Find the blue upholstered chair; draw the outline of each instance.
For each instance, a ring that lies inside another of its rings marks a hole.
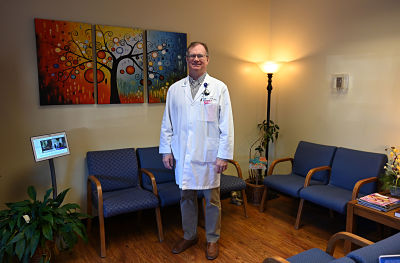
[[[165,168],[162,160],[162,155],[159,154],[159,147],[148,147],[144,148],[137,148],[136,150],[139,163],[139,167],[147,170],[153,174],[156,182],[158,197],[159,198],[161,207],[165,207],[171,205],[178,204],[180,201],[180,190],[178,186],[175,181],[175,177],[174,170],[170,170]],[[148,177],[144,176],[142,179],[142,184],[143,188],[152,191],[152,182]]]
[[[231,192],[234,191],[241,191],[242,199],[242,203],[244,214],[245,217],[249,217],[247,215],[247,197],[245,192],[246,186],[246,184],[244,180],[243,181],[242,172],[239,163],[233,160],[228,160],[229,163],[233,164],[236,170],[236,175],[228,175],[223,173],[221,174],[220,183],[220,198],[223,199],[230,198],[231,196]]]
[[[375,243],[371,245],[355,250],[347,254],[346,256],[358,263],[374,263],[378,262],[379,256],[384,255],[400,255],[400,233],[396,234]]]
[[[92,151],[87,153],[87,162],[89,174],[87,185],[87,214],[92,215],[92,204],[96,207],[98,211],[101,247],[100,252],[101,257],[106,257],[104,218],[146,209],[155,208],[158,231],[159,241],[163,241],[163,236],[161,219],[156,187],[148,191],[140,187],[140,173],[148,175],[155,186],[155,181],[151,174],[143,169],[139,171],[138,168],[135,150],[134,148],[125,149],[98,151]],[[91,221],[89,218],[88,223],[88,231],[90,231],[91,225]]]
[[[387,255],[400,254],[400,233],[394,235],[375,243],[355,235],[348,232],[340,232],[333,235],[328,242],[327,248],[325,252],[317,248],[313,248],[288,258],[284,259],[278,256],[267,258],[262,262],[266,263],[289,263],[287,262],[296,263],[377,263],[380,255]],[[348,253],[346,256],[336,259],[332,256],[337,242],[342,239],[349,241],[357,245],[363,247]]]
[[[140,168],[144,168],[153,174],[156,182],[158,195],[161,207],[172,205],[180,202],[180,191],[175,181],[174,171],[165,168],[162,161],[162,157],[159,153],[159,147],[147,147],[145,148],[137,148],[137,154]],[[220,188],[221,198],[222,199],[229,197],[232,191],[242,191],[243,201],[243,207],[245,216],[247,217],[247,202],[245,192],[246,184],[243,179],[241,170],[239,165],[236,161],[228,160],[229,162],[235,166],[237,176],[221,174]],[[142,179],[143,188],[150,190],[152,189],[151,181],[145,177]],[[202,194],[199,192],[197,197],[202,198]]]
[[[310,182],[311,185],[319,185],[326,184],[328,179],[328,171],[321,171],[321,168],[315,169],[317,167],[330,167],[337,148],[334,146],[330,146],[301,141],[300,140],[295,153],[294,158],[283,158],[273,161],[264,180],[264,184],[265,186],[260,206],[260,212],[264,212],[268,188],[273,189],[293,197],[299,198],[299,192],[303,187],[307,174],[311,174],[312,178]],[[292,165],[291,173],[287,174],[273,174],[273,170],[278,163],[287,162],[285,161],[290,161]]]
[[[383,168],[387,161],[387,157],[385,154],[360,151],[339,147],[336,152],[333,160],[332,167],[320,168],[330,171],[329,183],[325,185],[310,185],[310,176],[307,176],[304,186],[300,191],[300,201],[295,226],[296,230],[299,228],[304,202],[306,200],[330,209],[342,214],[346,214],[347,204],[349,200],[354,200],[361,195],[366,195],[377,191],[376,184],[379,174],[383,172]]]

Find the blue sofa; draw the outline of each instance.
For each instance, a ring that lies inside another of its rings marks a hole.
[[[313,248],[293,256],[286,259],[276,256],[267,258],[262,262],[267,263],[344,263],[378,263],[379,257],[381,255],[387,255],[400,254],[400,232],[394,235],[375,243],[355,235],[348,232],[339,232],[332,236],[328,242],[326,252],[318,248]],[[348,240],[357,245],[363,247],[349,253],[343,257],[336,259],[332,256],[337,242],[342,239]]]
[[[342,214],[346,214],[347,210],[347,203],[361,196],[370,194],[377,191],[376,183],[380,174],[383,173],[384,166],[387,162],[387,157],[385,154],[368,152],[339,147],[335,153],[331,167],[320,167],[321,170],[329,171],[329,183],[322,185],[310,184],[312,174],[307,175],[304,186],[299,192],[300,200],[295,226],[296,230],[299,228],[304,202],[305,201],[311,202]]]

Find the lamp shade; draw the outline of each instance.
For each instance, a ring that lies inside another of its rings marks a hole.
[[[277,63],[272,61],[268,61],[266,62],[262,62],[258,64],[259,68],[265,73],[273,73],[277,72],[280,66],[281,65]]]

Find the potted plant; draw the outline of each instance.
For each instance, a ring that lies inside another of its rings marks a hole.
[[[254,204],[259,204],[261,200],[264,187],[263,183],[264,173],[268,168],[267,152],[268,146],[270,142],[274,142],[278,137],[279,133],[279,126],[271,120],[269,122],[269,126],[267,121],[263,119],[263,122],[258,124],[257,126],[260,132],[260,135],[256,141],[250,146],[249,157],[249,177],[246,181],[246,190],[248,201]],[[255,152],[254,156],[252,155],[252,151],[253,147]]]
[[[14,262],[16,257],[21,262],[29,262],[34,257],[40,257],[39,262],[49,262],[52,250],[54,252],[71,248],[78,242],[78,236],[87,242],[87,236],[85,226],[81,220],[87,216],[78,212],[79,205],[74,203],[62,204],[69,189],[64,190],[55,199],[49,198],[53,189],[47,190],[42,202],[36,199],[36,191],[33,186],[29,186],[27,192],[31,200],[27,200],[6,204],[8,208],[0,211],[0,262]]]
[[[399,149],[395,147],[391,147],[384,150],[388,153],[388,161],[384,167],[385,171],[385,172],[380,178],[381,190],[385,191],[390,190],[391,195],[396,196],[400,196],[400,160]]]

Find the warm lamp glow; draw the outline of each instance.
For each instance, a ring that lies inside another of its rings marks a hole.
[[[277,72],[280,66],[281,65],[277,63],[272,61],[266,61],[268,62],[263,62],[258,64],[258,65],[263,72],[266,73],[273,73]]]

